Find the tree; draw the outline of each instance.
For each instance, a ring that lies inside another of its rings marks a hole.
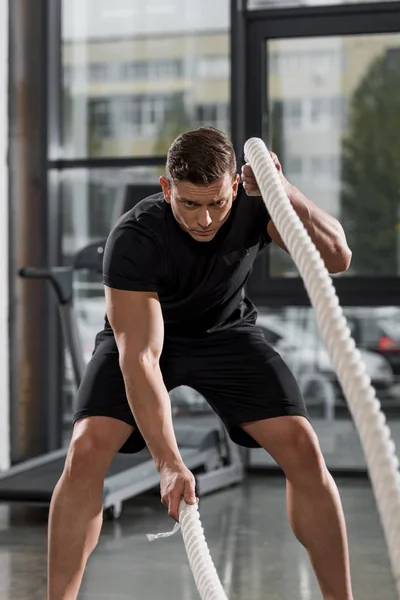
[[[378,58],[372,63],[350,100],[349,127],[342,143],[342,220],[353,255],[352,268],[358,275],[385,274],[396,274],[400,267],[396,259],[397,235],[396,224],[398,220],[400,180],[400,56],[397,48]]]

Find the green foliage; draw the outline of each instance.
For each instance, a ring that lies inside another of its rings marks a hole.
[[[352,270],[361,275],[396,274],[399,267],[396,260],[398,231],[396,225],[398,218],[400,189],[400,61],[392,60],[390,52],[376,59],[371,65],[351,98],[349,116],[349,126],[342,143],[342,222],[346,232],[350,248],[353,252]]]

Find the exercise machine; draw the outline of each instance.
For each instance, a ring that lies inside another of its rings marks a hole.
[[[211,414],[190,418],[190,407],[189,416],[175,419],[174,425],[177,440],[184,463],[195,475],[198,495],[204,495],[241,482],[244,476],[244,468],[241,451],[229,438],[218,418]],[[86,247],[78,253],[71,267],[37,268],[25,268],[20,271],[20,277],[32,279],[47,280],[51,284],[56,296],[65,347],[70,356],[75,384],[79,387],[85,368],[85,364],[75,308],[73,300],[73,272],[84,269],[99,273],[102,267],[105,239]],[[62,448],[14,466],[0,476],[0,501],[49,504],[55,486],[62,473],[68,448]],[[155,488],[159,483],[159,476],[150,453],[147,448],[136,454],[117,454],[105,479],[103,497],[103,506],[107,516],[113,519],[120,517],[123,501]]]

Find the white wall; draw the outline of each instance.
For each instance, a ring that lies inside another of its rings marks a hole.
[[[10,440],[9,429],[9,363],[8,314],[8,187],[7,151],[8,147],[8,0],[0,0],[0,279],[1,283],[0,290],[0,470],[6,469],[9,465],[10,450],[9,445]]]

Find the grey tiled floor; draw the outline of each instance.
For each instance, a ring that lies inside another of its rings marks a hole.
[[[316,600],[321,598],[305,552],[294,538],[287,523],[285,511],[285,488],[283,478],[260,475],[248,477],[244,485],[203,499],[201,503],[201,516],[208,543],[217,568],[230,600]],[[80,596],[80,600],[155,600],[164,599],[197,600],[198,596],[187,561],[181,535],[149,544],[145,536],[147,532],[168,531],[172,526],[157,495],[140,497],[126,504],[123,514],[119,522],[105,522],[99,546],[89,562]],[[0,600],[45,600],[46,509],[10,507],[3,505],[0,510]],[[370,486],[365,480],[338,480],[346,514],[349,533],[355,600],[396,600],[396,593],[390,571],[388,558]]]

